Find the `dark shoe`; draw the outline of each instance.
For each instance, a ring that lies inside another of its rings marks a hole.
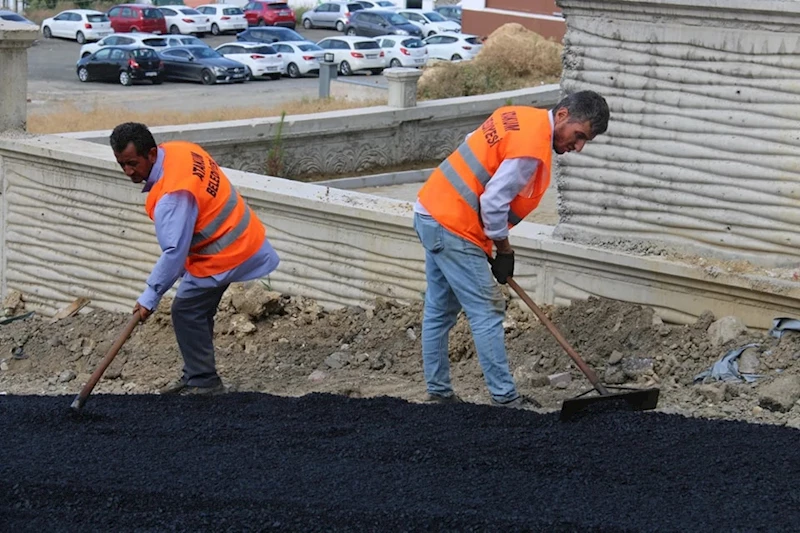
[[[500,407],[506,407],[518,409],[523,409],[540,408],[542,407],[540,403],[531,397],[521,395],[513,400],[506,402],[500,402],[492,398],[492,405]]]
[[[227,389],[220,379],[215,385],[208,387],[201,387],[188,385],[185,380],[182,378],[162,388],[159,392],[159,394],[164,395],[176,394],[181,395],[215,395],[227,393]]]
[[[440,395],[428,393],[426,403],[450,404],[461,403],[463,402],[454,392],[449,395]]]

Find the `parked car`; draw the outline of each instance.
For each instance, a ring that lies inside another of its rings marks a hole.
[[[382,10],[364,10],[353,14],[350,18],[350,22],[345,29],[345,34],[351,36],[357,36],[374,37],[382,35],[408,35],[423,38],[422,30],[407,19],[392,11]]]
[[[364,9],[387,9],[391,10],[398,9],[398,6],[394,3],[387,0],[355,0],[355,2],[361,4]]]
[[[186,46],[205,46],[211,48],[208,44],[198,37],[190,35],[170,35],[164,37],[167,47]]]
[[[427,11],[418,9],[397,10],[398,15],[402,16],[407,19],[412,23],[420,27],[425,37],[441,33],[450,32],[461,33],[461,24],[447,19],[435,11]]]
[[[308,29],[317,28],[334,28],[338,31],[343,32],[353,13],[364,9],[362,5],[356,2],[340,3],[342,2],[327,2],[321,4],[315,8],[304,13],[301,21],[304,28]]]
[[[311,74],[319,74],[320,62],[323,58],[324,50],[314,43],[306,42],[276,42],[271,45],[281,54],[284,67],[284,73],[292,78],[298,78],[304,75]]]
[[[218,35],[229,32],[234,31],[246,30],[248,26],[243,10],[237,6],[226,4],[207,4],[196,7],[200,13],[209,17],[210,21],[210,30],[213,35]]]
[[[244,6],[244,13],[249,25],[254,26],[281,26],[294,29],[296,26],[296,16],[294,12],[287,3],[264,0],[256,0],[250,2]]]
[[[270,44],[280,41],[301,42],[311,42],[295,31],[287,28],[269,27],[262,27],[249,29],[237,34],[237,40],[244,42],[258,42]]]
[[[462,21],[462,7],[458,6],[440,6],[433,9],[445,18],[456,22],[461,25]]]
[[[139,47],[151,48],[157,51],[166,48],[168,44],[164,36],[146,33],[137,33],[135,34],[113,34],[96,42],[84,44],[80,50],[80,57],[82,58],[90,55],[102,48],[109,46],[127,46],[136,45]]]
[[[116,81],[125,86],[132,85],[134,80],[147,80],[155,84],[161,84],[164,79],[164,64],[154,50],[136,45],[127,46],[107,46],[79,60],[76,67],[77,76],[81,82],[98,81]]]
[[[246,66],[241,63],[225,58],[215,50],[205,46],[186,46],[169,48],[160,52],[160,56],[164,64],[166,78],[170,80],[199,81],[206,85],[234,82],[238,83],[245,82],[247,78]]]
[[[41,25],[44,38],[58,37],[76,40],[80,45],[90,41],[96,41],[114,32],[107,16],[100,11],[80,9],[74,9],[61,12],[55,16],[44,20]]]
[[[0,9],[0,20],[5,20],[5,21],[21,23],[21,24],[38,25],[32,21],[13,11]]]
[[[195,9],[189,7],[176,5],[158,7],[165,19],[167,30],[170,34],[203,34],[210,31],[210,22],[209,17],[205,16]]]
[[[284,66],[282,57],[274,47],[263,43],[233,42],[218,46],[215,50],[224,57],[243,64],[247,69],[247,79],[261,78],[280,79],[283,72]]]
[[[473,35],[448,33],[428,37],[424,40],[428,48],[429,58],[455,61],[465,59],[471,59],[476,56],[483,46],[479,38]]]
[[[107,13],[114,31],[119,33],[130,32],[143,32],[159,34],[163,34],[167,33],[166,21],[163,15],[158,8],[139,4],[121,4],[111,8]]]
[[[326,52],[333,53],[335,61],[338,65],[338,70],[341,75],[348,76],[360,71],[367,70],[374,74],[381,74],[385,67],[385,54],[381,49],[379,43],[373,39],[355,36],[344,36],[340,37],[331,37],[323,39],[316,44]]]
[[[424,66],[428,59],[428,53],[426,43],[419,38],[391,35],[375,37],[385,54],[385,62],[390,68],[405,67],[413,67],[418,68]]]

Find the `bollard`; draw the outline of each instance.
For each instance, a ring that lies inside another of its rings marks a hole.
[[[338,65],[335,61],[333,53],[325,53],[322,62],[320,63],[319,80],[319,99],[325,99],[330,97],[330,89],[331,81],[337,79],[337,73]]]

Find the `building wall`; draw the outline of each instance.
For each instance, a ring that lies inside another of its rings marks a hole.
[[[462,5],[464,10],[463,14],[462,27],[464,32],[481,36],[487,36],[504,24],[511,22],[518,23],[531,30],[536,32],[545,37],[561,42],[566,30],[566,25],[554,0],[464,0]]]

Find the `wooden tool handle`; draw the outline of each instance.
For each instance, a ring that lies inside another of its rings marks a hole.
[[[507,277],[507,283],[527,305],[555,338],[562,347],[585,375],[594,387],[601,395],[606,395],[610,393],[600,381],[593,369],[587,365],[550,320],[517,283],[511,277]]]

